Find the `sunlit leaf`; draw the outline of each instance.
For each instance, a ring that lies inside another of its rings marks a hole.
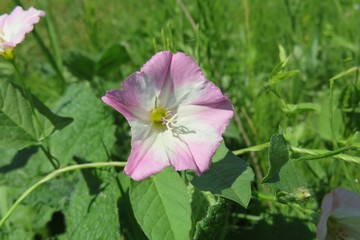
[[[3,147],[11,147],[19,149],[23,148],[27,146],[39,144],[40,140],[40,133],[37,128],[35,119],[33,117],[30,105],[26,99],[23,96],[20,90],[16,88],[8,81],[2,79],[0,82],[0,145]]]
[[[36,97],[32,96],[32,100],[34,104],[34,111],[37,117],[36,119],[31,109],[30,102],[24,96],[21,90],[8,81],[3,79],[0,82],[0,146],[18,149],[21,149],[28,146],[39,145],[44,137],[49,136],[54,130],[60,130],[69,124],[73,120],[70,118],[62,117],[55,114]]]
[[[140,182],[131,181],[130,198],[136,219],[149,239],[181,239],[185,240],[189,239],[191,227],[191,209],[189,196],[185,184],[177,173],[170,168],[166,168],[161,172]]]
[[[73,123],[63,130],[54,134],[51,139],[51,146],[54,153],[59,159],[62,164],[69,162],[76,156],[87,160],[88,161],[106,161],[108,158],[109,152],[112,147],[115,140],[115,129],[111,112],[106,110],[105,106],[97,96],[94,93],[87,82],[83,82],[78,84],[74,84],[70,86],[64,96],[60,99],[55,108],[59,114],[70,116],[74,119]]]
[[[117,202],[120,194],[115,180],[111,173],[106,170],[93,170],[83,170],[75,191],[69,205],[65,210],[65,216],[67,229],[66,233],[69,239],[119,239],[120,233],[119,216],[118,218]]]

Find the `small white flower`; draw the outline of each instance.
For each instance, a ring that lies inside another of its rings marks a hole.
[[[17,6],[10,14],[4,14],[0,16],[0,54],[7,59],[11,60],[13,57],[13,48],[24,40],[26,34],[32,31],[34,27],[34,24],[39,23],[40,17],[45,16],[45,12],[36,9],[32,7],[25,11],[22,7]]]

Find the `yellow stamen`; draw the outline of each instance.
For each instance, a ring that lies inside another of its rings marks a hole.
[[[150,117],[151,121],[156,128],[162,128],[163,126],[163,116],[164,118],[167,114],[167,113],[166,109],[162,108],[155,108],[155,109],[151,111],[151,115]]]
[[[5,51],[0,53],[0,57],[1,55],[5,60],[9,61],[13,61],[14,60],[14,56],[13,49],[9,48],[6,48]]]

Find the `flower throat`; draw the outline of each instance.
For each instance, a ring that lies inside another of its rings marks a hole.
[[[155,106],[151,111],[150,115],[150,119],[152,123],[155,128],[160,129],[164,128],[166,126],[167,129],[171,129],[176,122],[177,114],[172,113],[174,112],[169,111],[164,108],[156,106],[158,105],[157,96],[155,99]]]

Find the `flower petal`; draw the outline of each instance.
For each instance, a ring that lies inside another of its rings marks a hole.
[[[3,39],[7,42],[9,46],[15,47],[18,43],[22,42],[25,37],[25,34],[30,32],[34,29],[34,24],[39,23],[40,17],[45,16],[45,12],[36,9],[32,7],[25,11],[22,7],[17,6],[8,16],[5,21],[2,28],[3,34]]]
[[[5,22],[5,21],[8,16],[7,14],[4,14],[0,16],[0,53],[5,51],[6,47],[6,45],[3,41],[2,38],[3,40],[3,31],[2,33],[3,26]]]
[[[206,80],[206,79],[197,63],[190,57],[184,53],[178,52],[173,55],[173,56],[171,64],[170,74],[172,79],[174,83],[174,88],[178,88],[188,84],[192,82],[202,80]]]
[[[124,169],[124,173],[130,177],[135,180],[142,180],[164,169],[165,167],[170,165],[167,154],[162,143],[162,138],[156,134],[152,134],[145,139],[139,140],[132,138],[132,149],[126,165]]]
[[[216,103],[225,100],[226,98],[221,92],[221,90],[212,83],[205,78],[201,70],[195,61],[191,58],[183,53],[177,52],[179,53],[174,54],[172,60],[170,70],[170,77],[172,85],[168,84],[166,91],[172,92],[172,98],[169,98],[167,107],[173,108],[179,105],[195,104],[198,105]]]
[[[170,158],[171,165],[177,170],[194,169],[198,175],[200,174],[208,169],[211,163],[211,159],[222,140],[222,135],[225,129],[233,115],[233,111],[231,103],[227,100],[214,104],[210,104],[207,106],[193,105],[183,106],[179,106],[177,113],[178,115],[178,120],[172,130],[173,139],[175,137],[177,143],[176,146],[169,146],[166,148],[170,149],[171,147],[175,148],[175,153],[172,158]]]
[[[161,90],[163,87],[164,83],[167,79],[172,59],[172,53],[168,51],[161,51],[154,55],[150,60],[145,63],[141,69],[141,72],[145,74],[147,76],[153,81],[155,85],[157,90]]]
[[[122,85],[122,90],[108,91],[102,100],[124,115],[129,122],[132,132],[132,150],[126,166],[124,172],[136,180],[140,180],[160,171],[165,167],[170,165],[176,170],[193,169],[198,175],[208,169],[211,162],[211,158],[222,140],[221,136],[233,115],[232,105],[229,101],[214,84],[206,80],[197,64],[189,57],[181,53],[172,55],[169,51],[156,53],[142,68],[141,71],[127,78]],[[174,114],[167,122],[167,129],[155,129],[150,118],[150,112],[155,107],[163,108]]]
[[[317,226],[317,237],[321,240],[326,239],[327,231],[327,222],[329,217],[333,217],[335,218],[346,227],[352,227],[350,226],[346,226],[346,222],[355,220],[360,217],[360,197],[355,193],[346,189],[338,187],[331,192],[326,195],[323,200],[321,206],[321,214],[319,222]]]
[[[8,14],[4,14],[0,16],[0,29],[3,29],[3,26],[7,17],[8,17]],[[0,37],[2,37],[2,33],[3,34],[1,30],[0,32]]]
[[[333,199],[331,194],[327,194],[324,198],[321,205],[321,215],[319,221],[317,225],[317,238],[320,240],[324,240],[326,239],[327,231],[327,222],[329,217],[330,217],[332,209],[332,205]]]
[[[333,200],[333,204],[332,209],[341,208],[348,208],[359,209],[360,211],[360,196],[359,196],[354,192],[348,190],[344,188],[338,187],[331,192],[331,193]]]
[[[149,121],[150,115],[150,111],[154,106],[155,102],[155,98],[158,94],[159,90],[157,90],[153,80],[147,76],[140,72],[136,72],[125,80],[122,85],[122,90],[117,90],[107,91],[105,96],[102,97],[103,102],[104,102],[111,106],[123,115],[125,116],[128,121],[132,121],[136,118],[145,121]]]

